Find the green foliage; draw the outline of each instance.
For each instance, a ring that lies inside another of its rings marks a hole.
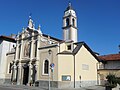
[[[108,74],[106,78],[108,82],[107,86],[110,86],[112,88],[116,87],[118,83],[120,86],[120,78],[116,77],[115,74],[109,74],[109,76]]]
[[[117,82],[120,86],[120,77],[116,77],[117,81]]]

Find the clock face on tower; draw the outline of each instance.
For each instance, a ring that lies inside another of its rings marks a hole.
[[[67,16],[71,15],[75,17],[76,17],[76,14],[74,10],[69,10],[65,12],[65,16]]]

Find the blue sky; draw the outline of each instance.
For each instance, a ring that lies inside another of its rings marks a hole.
[[[102,55],[107,54],[118,53],[119,51],[118,45],[120,44],[120,0],[2,0],[0,2],[0,35],[9,35],[12,33],[18,34],[16,33],[21,32],[23,27],[27,27],[28,19],[30,13],[32,13],[32,18],[35,24],[36,29],[40,23],[41,29],[43,33],[48,34],[57,38],[62,39],[62,33],[63,35],[62,26],[62,18],[64,14],[64,11],[68,5],[68,2],[70,1],[77,14],[78,22],[78,40],[81,41],[85,41],[92,50],[101,54]]]

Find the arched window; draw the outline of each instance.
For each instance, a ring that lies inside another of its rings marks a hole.
[[[72,25],[75,26],[75,19],[73,17],[72,21]]]
[[[69,18],[67,18],[66,21],[66,26],[69,26]]]
[[[35,53],[34,57],[38,56],[37,55],[37,40],[34,44],[34,55]]]
[[[44,74],[48,74],[49,72],[49,61],[47,60],[45,60],[44,65]]]

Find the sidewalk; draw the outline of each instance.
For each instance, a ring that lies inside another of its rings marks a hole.
[[[36,87],[32,86],[18,85],[0,85],[0,87],[11,88],[9,89],[20,90],[48,90],[48,88]],[[49,89],[54,90],[105,90],[105,88],[101,86],[90,86],[88,87],[74,88],[69,89],[65,89],[53,88],[52,87]]]

